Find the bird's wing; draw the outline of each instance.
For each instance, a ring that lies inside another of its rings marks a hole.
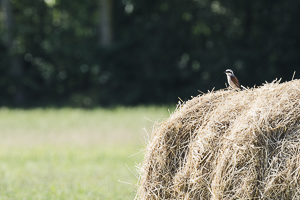
[[[235,76],[232,76],[231,79],[234,84],[238,87],[241,88],[240,84],[238,80]]]

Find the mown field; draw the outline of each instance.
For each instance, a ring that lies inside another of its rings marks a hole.
[[[98,109],[88,110],[67,108],[63,109],[35,109],[25,110],[0,108],[0,199],[123,199],[134,199],[138,174],[135,166],[142,162],[147,135],[146,132],[151,133],[153,122],[160,122],[169,116],[168,108],[174,111],[174,107],[153,107],[142,107],[128,108],[120,107],[113,109]]]

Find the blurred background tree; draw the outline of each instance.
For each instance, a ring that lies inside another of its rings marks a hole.
[[[9,73],[6,74],[12,81],[10,88],[10,90],[12,90],[14,94],[14,101],[16,105],[23,105],[24,101],[24,93],[22,85],[22,80],[21,82],[23,75],[23,66],[17,47],[16,49],[17,43],[17,38],[15,34],[15,30],[14,17],[11,6],[11,2],[8,0],[2,0],[4,21],[3,19],[3,21],[5,33],[3,35],[4,46],[6,47],[7,55],[6,54],[10,68]]]
[[[120,1],[106,0],[1,0],[0,50],[0,106],[7,106],[98,106],[150,104],[161,104],[177,102],[179,97],[185,100],[198,94],[198,89],[205,92],[206,90],[225,88],[226,78],[222,72],[228,68],[232,68],[244,86],[260,85],[264,82],[282,77],[284,81],[291,79],[293,72],[298,70],[300,62],[300,1],[288,0],[262,1],[258,0],[248,1],[229,0],[225,2],[208,0],[124,0]]]

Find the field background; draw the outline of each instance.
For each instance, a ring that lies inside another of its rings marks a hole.
[[[89,110],[65,108],[61,109],[34,109],[26,110],[1,108],[0,113],[0,199],[134,199],[138,174],[135,166],[142,162],[147,134],[150,133],[155,122],[160,122],[169,116],[170,110],[175,108],[171,106],[165,107],[149,106],[151,107],[142,107],[128,108],[120,107],[112,109],[97,109]]]

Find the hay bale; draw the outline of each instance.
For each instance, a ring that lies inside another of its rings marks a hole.
[[[136,199],[273,199],[300,199],[300,79],[280,84],[276,81],[266,84],[261,87],[237,92],[233,90],[222,90],[195,97],[179,106],[170,117],[154,130],[152,141],[148,144],[141,172],[140,186]]]

